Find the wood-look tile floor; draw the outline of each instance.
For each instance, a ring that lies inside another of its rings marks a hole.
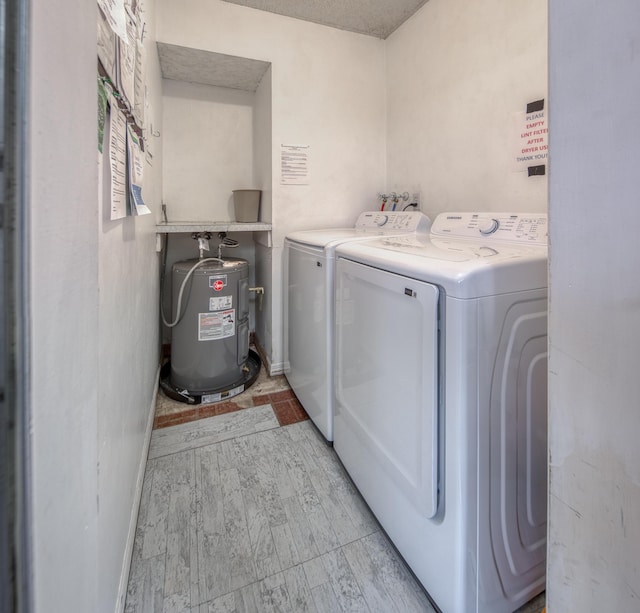
[[[157,429],[153,432],[143,488],[125,608],[125,612],[256,613],[275,611],[332,613],[345,611],[434,612],[425,594],[390,543],[345,472],[338,458],[309,420],[282,425],[270,403]],[[520,612],[537,613],[545,606],[543,595],[522,608]],[[279,395],[283,390],[270,390]]]
[[[280,427],[270,404],[154,431],[145,475],[125,612],[186,612],[195,613],[284,611],[297,612],[381,611],[416,612],[433,611],[425,595],[385,537],[331,449],[308,420]]]

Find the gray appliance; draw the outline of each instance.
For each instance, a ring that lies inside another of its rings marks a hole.
[[[172,319],[179,319],[172,332],[170,378],[172,385],[194,396],[226,388],[243,379],[249,357],[249,266],[247,260],[232,258],[207,258],[203,260],[192,259],[174,263],[172,271]],[[178,305],[181,311],[178,317]]]

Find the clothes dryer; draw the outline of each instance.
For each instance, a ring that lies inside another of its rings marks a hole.
[[[334,447],[349,474],[394,544],[443,613],[507,613],[515,610],[545,588],[547,449],[547,218],[540,214],[463,212],[438,215],[429,233],[377,239],[341,245],[336,250],[336,359]]]
[[[383,236],[396,236],[428,231],[430,219],[419,211],[376,212],[361,212],[354,227],[298,231],[286,237],[284,245],[284,295],[284,369],[288,382],[311,419],[329,442],[333,441],[333,390],[334,286],[334,256],[336,247],[340,244]]]

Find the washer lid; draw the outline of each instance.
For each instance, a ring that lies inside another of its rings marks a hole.
[[[345,258],[441,286],[449,296],[465,299],[547,287],[547,246],[480,240],[459,240],[433,236],[429,238],[412,235],[377,238],[362,242],[342,245],[337,248],[336,256]]]
[[[293,242],[315,247],[325,247],[358,237],[363,233],[353,228],[335,228],[333,229],[306,230],[290,233],[286,238],[289,242]]]
[[[430,229],[431,223],[429,217],[418,211],[389,211],[385,212],[369,211],[360,214],[354,227],[348,228],[328,228],[297,231],[287,235],[286,239],[290,242],[294,242],[314,247],[330,248],[348,240],[364,239],[378,236],[408,234],[412,233],[426,235]]]

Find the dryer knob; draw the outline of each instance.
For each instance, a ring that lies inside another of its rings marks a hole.
[[[482,235],[489,235],[495,232],[499,227],[499,221],[496,219],[491,219],[487,220],[483,220],[479,226],[479,230]]]

